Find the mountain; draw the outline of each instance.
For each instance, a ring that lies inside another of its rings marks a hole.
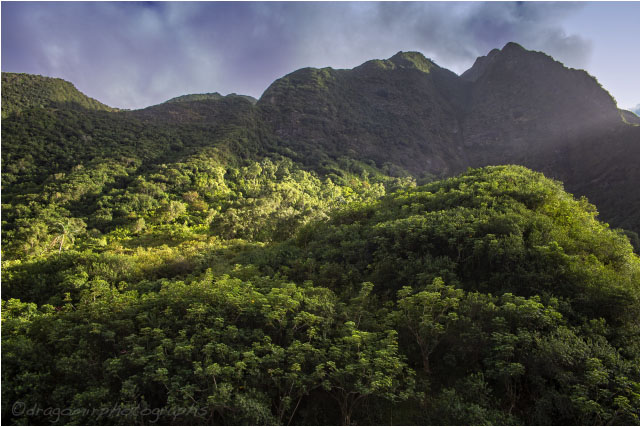
[[[449,174],[462,170],[467,162],[457,139],[460,89],[455,85],[459,78],[453,73],[438,66],[418,53],[400,53],[385,61],[370,61],[352,70],[312,69],[299,70],[274,82],[261,97],[258,104],[281,144],[291,147],[295,151],[310,152],[312,159],[316,150],[334,157],[346,156],[375,163],[379,167],[392,170],[399,167],[417,174]]]
[[[280,153],[322,174],[340,172],[349,162],[356,161],[389,176],[412,176],[424,181],[461,172],[470,167],[505,164],[521,164],[564,182],[567,190],[596,204],[602,219],[617,227],[639,232],[639,137],[638,118],[618,109],[612,97],[586,71],[569,69],[543,53],[529,51],[514,43],[508,43],[504,48],[493,50],[460,76],[442,68],[418,52],[400,52],[387,60],[371,60],[351,70],[301,69],[275,81],[256,102],[253,98],[234,94],[223,96],[217,93],[185,95],[145,109],[120,113],[118,120],[151,124],[172,134],[169,125],[197,126],[199,137],[174,138],[182,144],[204,139],[226,151],[261,156]],[[62,102],[92,110],[110,111],[107,107],[81,94],[69,82],[37,76],[3,73],[3,115],[33,106],[58,105]]]
[[[59,79],[21,73],[10,73],[2,72],[2,115],[3,119],[15,113],[34,107],[50,107],[63,104],[79,106],[86,109],[108,111],[116,111],[116,109],[107,106],[92,98],[88,97],[76,89],[72,83]]]
[[[472,166],[513,163],[524,165],[564,182],[567,189],[574,194],[586,196],[599,207],[603,219],[621,227],[638,230],[639,206],[639,128],[624,121],[612,97],[586,71],[569,69],[543,53],[527,51],[518,45],[511,43],[478,62],[460,77],[475,81],[469,92],[467,112],[461,123],[462,138]]]
[[[243,95],[191,94],[135,111],[115,110],[90,100],[65,81],[37,76],[2,74],[2,421],[6,424],[359,425],[639,425],[639,127],[586,72],[568,69],[545,54],[509,44],[480,58],[460,77],[417,52],[400,52],[386,60],[371,60],[351,70],[302,68],[274,82],[258,101]]]
[[[179,96],[171,99],[165,102],[166,103],[184,102],[195,101],[218,100],[222,99],[224,97],[216,92],[214,93],[192,94]],[[227,95],[232,97],[236,96],[241,97],[249,101],[250,103],[254,104],[258,101],[256,99],[250,96],[244,95],[238,95],[233,93],[229,95]]]
[[[256,122],[255,111],[253,107],[256,102],[254,98],[247,96],[232,94],[225,96],[215,93],[210,94],[194,94],[177,97],[160,104],[131,112],[129,115],[153,121],[165,121],[175,123],[198,123],[209,125],[236,122],[250,116],[250,121]],[[252,126],[249,122],[245,120],[245,126]]]
[[[521,164],[563,181],[570,192],[586,196],[599,207],[603,219],[614,225],[639,231],[639,127],[631,118],[624,120],[612,97],[586,71],[569,69],[543,53],[528,51],[513,42],[476,60],[474,65],[460,77],[438,66],[418,53],[400,53],[385,61],[370,61],[352,70],[303,69],[277,80],[265,92],[258,103],[280,143],[316,158],[319,151],[336,158],[344,156],[372,162],[389,173],[405,170],[418,177],[424,174],[446,176],[474,167],[492,164]]]

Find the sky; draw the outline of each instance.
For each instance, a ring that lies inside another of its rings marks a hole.
[[[72,82],[82,92],[112,107],[139,109],[183,94],[212,92],[246,94],[258,98],[273,81],[297,69],[309,66],[315,67],[352,68],[368,60],[389,58],[399,51],[419,51],[441,66],[460,74],[470,67],[476,58],[513,40],[530,50],[544,51],[569,67],[588,70],[614,97],[620,108],[633,108],[640,102],[640,2],[320,2],[3,2],[1,6],[1,71],[22,72],[62,78]]]

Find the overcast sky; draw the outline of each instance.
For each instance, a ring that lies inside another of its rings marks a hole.
[[[614,96],[621,108],[629,108],[639,103],[640,49],[639,2],[506,3],[428,2],[414,3],[274,2],[160,2],[155,3],[105,2],[2,2],[2,71],[40,74],[69,80],[84,93],[114,107],[139,108],[159,103],[181,94],[211,92],[248,94],[258,98],[273,80],[304,66],[351,68],[369,59],[390,57],[398,51],[418,50],[441,66],[460,74],[472,65],[476,58],[513,40],[528,49],[544,51],[570,67],[586,69]]]

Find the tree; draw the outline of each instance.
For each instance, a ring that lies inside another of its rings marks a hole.
[[[328,391],[339,407],[341,415],[341,421],[343,425],[352,425],[352,414],[362,400],[373,396],[392,401],[399,401],[408,399],[414,391],[414,371],[408,368],[398,350],[397,335],[396,331],[390,330],[380,333],[362,331],[357,329],[353,321],[348,321],[343,326],[341,336],[334,339],[328,351],[328,361],[320,365],[324,371],[323,388]]]
[[[420,292],[414,293],[411,287],[405,287],[398,292],[397,306],[400,310],[394,314],[399,325],[408,328],[420,349],[424,372],[430,374],[430,356],[439,343],[441,337],[447,333],[448,328],[458,320],[458,309],[461,298],[465,295],[462,289],[456,289],[452,286],[446,286],[440,277],[439,277],[434,279],[433,283]]]
[[[51,244],[52,246],[57,245],[59,254],[61,253],[66,240],[67,240],[73,245],[76,236],[84,232],[86,228],[85,222],[77,218],[67,218],[57,222],[55,226],[57,230],[57,234]]]

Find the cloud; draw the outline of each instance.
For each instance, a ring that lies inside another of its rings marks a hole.
[[[304,66],[351,68],[371,58],[386,58],[401,50],[419,50],[441,65],[459,73],[470,67],[477,57],[514,40],[529,49],[542,50],[572,67],[582,68],[588,65],[592,50],[590,41],[578,34],[565,34],[562,20],[577,11],[582,5],[574,3],[424,3],[252,3],[198,2],[190,3],[68,2],[19,3],[3,2],[2,7],[2,70],[43,74],[71,80],[80,90],[112,106],[134,108],[148,106],[182,94],[199,92],[244,93],[258,97],[274,79]]]
[[[402,34],[405,41],[429,55],[438,63],[460,73],[470,67],[476,57],[487,54],[492,48],[500,48],[510,41],[516,42],[531,50],[541,50],[574,67],[585,67],[589,62],[592,49],[590,41],[578,35],[567,35],[562,26],[563,18],[579,10],[582,4],[553,3],[539,4],[532,2],[518,3],[492,2],[490,3],[457,3],[453,4],[437,3],[381,3],[379,15],[381,26],[388,29],[389,34]]]

